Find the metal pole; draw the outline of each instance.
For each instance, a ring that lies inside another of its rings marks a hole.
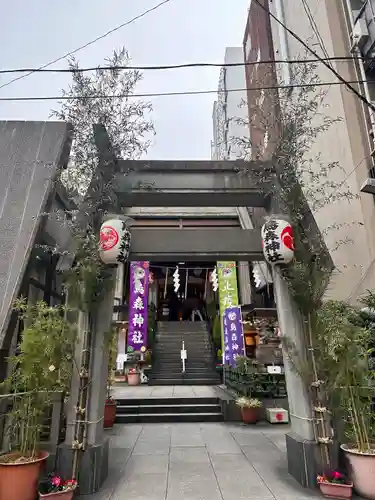
[[[185,373],[185,345],[183,340],[182,342],[182,353],[181,351],[182,357],[182,373]]]
[[[209,269],[207,267],[206,274],[205,284],[204,295],[204,300],[206,300],[207,292],[208,277],[209,273]]]
[[[167,266],[166,271],[165,281],[164,292],[164,299],[165,299],[167,294],[167,290],[168,278],[169,269]]]
[[[187,297],[188,279],[188,267],[186,270],[186,275],[185,290],[185,301]]]

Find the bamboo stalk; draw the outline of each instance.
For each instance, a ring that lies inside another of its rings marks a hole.
[[[329,445],[330,436],[328,436],[327,428],[328,424],[326,416],[328,412],[318,412],[314,410],[315,418],[315,424],[317,432],[318,442],[321,455],[322,463],[325,467],[331,467],[331,462],[330,458]],[[315,352],[313,346],[314,344],[312,330],[312,320],[310,312],[307,316],[307,327],[308,339],[310,350],[310,356],[312,364],[313,374],[313,387],[312,394],[315,399],[315,407],[320,408],[325,407],[325,397],[322,393],[322,389],[319,380],[318,371],[315,356]]]

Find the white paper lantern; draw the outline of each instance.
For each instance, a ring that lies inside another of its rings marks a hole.
[[[128,230],[124,221],[120,219],[112,219],[104,222],[100,229],[100,246],[99,251],[101,260],[106,264],[116,264],[126,262],[129,256],[130,251],[131,237],[129,230]]]
[[[278,219],[271,219],[263,225],[261,232],[263,252],[266,260],[270,265],[288,264],[294,259],[294,244],[293,229],[290,223],[284,220]]]

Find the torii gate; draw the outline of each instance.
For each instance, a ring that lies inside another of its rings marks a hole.
[[[183,161],[177,162],[120,160],[114,156],[106,130],[100,125],[94,128],[100,161],[99,168],[100,176],[99,183],[109,182],[105,165],[115,164],[116,175],[113,183],[116,199],[114,203],[121,214],[127,207],[253,207],[262,208],[270,215],[277,205],[277,200],[268,195],[266,184],[261,189],[253,184],[246,172],[257,170],[270,170],[272,166],[268,162],[218,161]],[[132,228],[132,244],[130,260],[195,260],[199,254],[199,260],[264,260],[261,241],[260,229],[249,228],[244,229],[234,228],[217,228],[209,232],[196,230],[192,239],[190,229],[163,229],[161,234],[150,229]],[[312,486],[315,481],[315,443],[311,417],[311,405],[303,382],[285,355],[284,362],[291,421],[291,431],[286,437],[287,443],[289,472],[304,486]],[[101,418],[103,414],[106,375],[100,338],[95,338],[95,353],[92,373],[93,387],[90,398],[88,421],[100,423],[90,425],[88,432],[88,445],[83,464],[85,480],[81,487],[82,493],[90,493],[97,490],[100,485],[103,472],[107,468],[108,445],[104,439]],[[275,267],[273,271],[274,290],[280,328],[296,346],[297,350],[304,352],[301,318],[289,292],[287,285]],[[112,320],[113,292],[103,302],[98,316],[99,320],[98,331],[105,331]],[[71,436],[67,436],[67,445],[71,447]],[[92,463],[98,463],[96,471],[92,470]],[[115,206],[110,206],[109,211],[113,213]]]
[[[100,191],[100,186],[109,181],[107,165],[111,163],[116,166],[115,197],[109,211],[121,211],[127,207],[143,206],[156,207],[209,207],[259,207],[272,214],[271,197],[267,196],[267,185],[260,189],[254,186],[245,172],[271,168],[271,164],[259,162],[170,162],[126,161],[117,159],[113,153],[107,133],[103,126],[95,126],[95,134],[99,157],[98,171],[90,187],[89,194]],[[3,122],[0,128],[0,141],[3,167],[0,173],[5,180],[1,188],[6,191],[13,181],[9,176],[9,165],[15,164],[24,182],[17,197],[20,214],[30,214],[29,228],[35,237],[40,219],[58,164],[66,164],[66,156],[70,146],[69,125],[61,123]],[[263,255],[259,229],[248,228],[214,229],[207,235],[206,231],[191,237],[189,230],[166,229],[156,237],[145,230],[133,229],[131,259],[166,260],[195,260],[198,254],[200,260],[263,260]],[[103,418],[107,366],[105,359],[106,354],[102,348],[102,333],[108,330],[112,320],[113,294],[111,290],[104,299],[97,314],[92,362],[91,391],[86,417],[90,424],[87,431],[87,445],[82,464],[80,487],[82,494],[89,494],[98,490],[107,475],[108,467],[108,443],[103,434]],[[292,432],[287,436],[289,471],[304,485],[311,484],[307,476],[315,477],[313,472],[315,443],[312,430],[310,405],[303,383],[285,358],[285,367],[291,418]],[[302,339],[300,318],[292,301],[285,283],[274,269],[274,284],[280,328],[300,348]],[[59,471],[71,473],[72,437],[72,426],[68,426],[66,441],[59,450]],[[14,286],[11,291],[17,294],[16,285],[20,280],[30,248],[26,244],[18,264],[11,270]],[[75,394],[79,381],[75,377],[72,384],[71,400],[68,421],[75,421],[74,406],[77,400]],[[34,188],[30,183],[30,160],[35,172],[35,189],[29,196],[34,204],[31,211],[28,197],[24,202],[24,191]],[[36,169],[39,161],[45,165],[51,161],[53,168]],[[0,222],[6,231],[8,220],[0,218]],[[6,288],[4,297],[11,303],[12,299]],[[20,149],[19,144],[24,145],[24,152]],[[14,149],[19,155],[14,159]],[[44,142],[40,148],[41,136]],[[32,244],[32,237],[27,241]]]

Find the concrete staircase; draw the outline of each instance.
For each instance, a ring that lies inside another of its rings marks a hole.
[[[215,385],[220,383],[220,376],[215,372],[214,355],[206,322],[158,322],[156,341],[153,352],[153,368],[149,380],[149,385]],[[182,342],[184,342],[187,355],[185,373],[182,373],[182,364],[180,354],[182,347]]]
[[[207,397],[201,398],[181,398],[173,397],[171,398],[122,399],[117,399],[116,419],[116,423],[120,424],[133,423],[159,423],[182,422],[216,422],[224,420],[219,399]]]

